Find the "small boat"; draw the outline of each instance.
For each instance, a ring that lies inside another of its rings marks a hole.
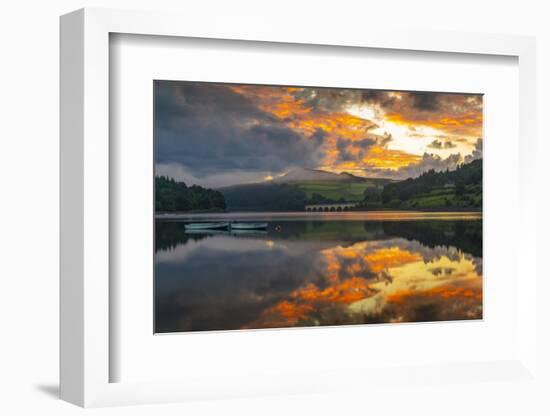
[[[224,229],[186,229],[184,233],[192,235],[192,234],[209,235],[213,236],[216,235],[231,235],[232,233],[226,228]]]
[[[262,230],[267,228],[268,224],[266,223],[231,223],[230,226],[232,230]]]
[[[203,223],[192,223],[186,224],[184,225],[186,230],[205,230],[222,229],[226,229],[230,226],[228,222],[211,222],[209,223],[205,222]]]

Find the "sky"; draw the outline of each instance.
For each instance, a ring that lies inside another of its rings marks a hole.
[[[399,179],[415,177],[428,170],[454,169],[459,165],[482,157],[482,95],[447,93],[275,86],[171,81],[155,81],[155,174],[168,176],[183,182],[214,188],[243,183],[270,181],[296,168],[319,169],[335,173],[348,172],[358,176]]]

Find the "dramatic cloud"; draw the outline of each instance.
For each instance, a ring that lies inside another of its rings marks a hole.
[[[405,167],[399,172],[400,178],[416,177],[429,170],[442,171],[447,169],[451,170],[455,169],[457,165],[463,162],[462,156],[458,153],[450,155],[447,159],[433,154],[424,153],[420,162]]]
[[[478,138],[475,145],[474,150],[471,155],[469,155],[465,158],[465,162],[468,163],[474,160],[483,158],[482,157],[482,147],[483,143],[481,138]]]
[[[377,140],[373,138],[368,138],[354,141],[343,138],[336,141],[336,146],[338,150],[338,160],[346,162],[364,159],[369,153],[369,151],[377,142]]]
[[[456,145],[451,141],[446,141],[434,140],[427,146],[434,149],[451,149],[456,147]]]
[[[345,89],[266,86],[159,81],[155,84],[156,124],[156,172],[192,182],[216,187],[243,182],[255,182],[284,173],[295,167],[320,169],[338,173],[347,172],[360,176],[399,178],[418,175],[426,169],[454,169],[457,164],[481,157],[482,95]]]
[[[401,99],[395,101],[393,107],[387,109],[387,118],[395,123],[407,125],[420,126],[436,129],[448,134],[457,135],[479,135],[482,125],[482,103],[481,96],[477,95],[455,94],[423,93],[401,93]]]
[[[321,162],[324,134],[322,130],[318,130],[306,138],[303,134],[280,123],[276,118],[253,105],[247,98],[223,86],[191,83],[158,83],[156,93],[156,126],[157,142],[156,153],[157,163],[161,165],[180,165],[186,170],[191,171],[194,177],[199,178],[220,174],[227,174],[247,172],[277,172],[293,166],[315,167]]]

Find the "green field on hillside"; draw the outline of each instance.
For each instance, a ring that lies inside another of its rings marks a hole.
[[[399,204],[399,208],[414,208],[423,209],[447,207],[460,208],[477,207],[481,207],[482,203],[482,195],[480,187],[475,185],[468,185],[464,193],[460,196],[456,194],[454,189],[442,188],[436,188],[428,193],[421,194]]]
[[[468,163],[459,165],[455,170],[436,171],[432,169],[425,172],[415,178],[411,178],[386,185],[381,194],[381,201],[383,206],[393,209],[480,209],[482,205],[482,174],[483,162],[480,158]]]
[[[320,182],[307,182],[294,184],[305,192],[307,200],[311,198],[313,194],[318,194],[330,199],[336,201],[342,198],[348,202],[356,202],[364,200],[364,190],[369,187],[382,189],[384,185],[376,181],[354,182],[347,183],[337,182],[318,181]]]

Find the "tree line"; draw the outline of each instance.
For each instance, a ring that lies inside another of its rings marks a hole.
[[[196,185],[188,186],[183,182],[178,182],[171,178],[163,176],[155,177],[155,211],[160,212],[195,211],[201,211],[210,210],[217,211],[226,209],[225,198],[221,192]]]
[[[442,188],[447,186],[454,187],[456,196],[461,196],[466,192],[467,186],[476,186],[477,191],[481,193],[482,189],[482,160],[478,159],[466,164],[458,166],[456,170],[451,171],[449,170],[437,172],[432,169],[423,173],[417,178],[410,178],[403,181],[387,184],[382,191],[380,196],[383,203],[386,204],[394,200],[405,201],[422,194],[428,193],[435,188]]]

